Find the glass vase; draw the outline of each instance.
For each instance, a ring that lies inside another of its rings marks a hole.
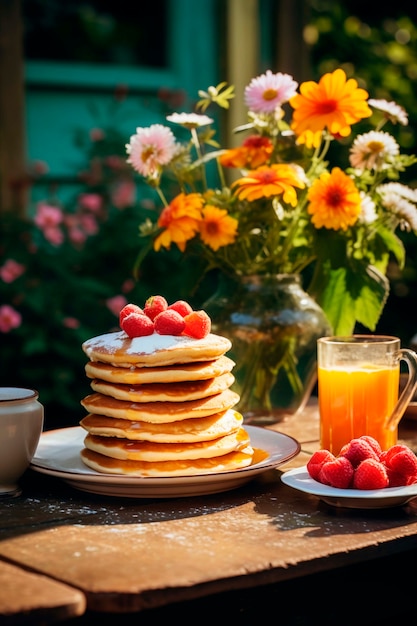
[[[330,333],[330,327],[324,312],[302,287],[301,275],[296,274],[279,274],[275,275],[255,275],[243,277],[237,281],[220,275],[218,290],[203,306],[212,319],[212,332],[228,337],[232,343],[232,348],[228,355],[236,363],[233,372],[236,380],[232,388],[241,396],[236,409],[243,414],[245,423],[270,424],[278,422],[288,413],[293,414],[303,409],[313,391],[317,378],[317,339]]]

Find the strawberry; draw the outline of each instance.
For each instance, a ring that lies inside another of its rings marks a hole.
[[[121,326],[126,333],[131,338],[142,336],[151,335],[154,331],[154,323],[148,316],[143,313],[138,313],[132,312],[123,319]]]
[[[190,336],[194,338],[199,339],[206,337],[210,333],[211,327],[211,320],[207,313],[202,310],[194,311],[184,317],[185,325],[183,332],[183,334]]]
[[[340,455],[346,457],[352,464],[355,469],[360,463],[362,461],[366,459],[372,459],[377,460],[380,458],[368,442],[363,438],[355,438],[345,445],[340,452]]]
[[[125,318],[126,317],[131,313],[133,312],[141,314],[143,314],[143,311],[138,305],[130,303],[124,306],[121,310],[119,314],[119,323],[120,327],[122,327],[122,323]]]
[[[175,302],[168,306],[168,310],[172,309],[176,311],[181,314],[183,318],[184,317],[189,314],[192,313],[193,310],[189,303],[183,300],[179,300]]]
[[[345,456],[340,456],[332,460],[328,461],[323,464],[319,473],[319,482],[337,488],[349,488],[351,484],[354,474],[354,469],[350,461]]]
[[[172,309],[170,310],[166,309],[160,313],[155,317],[154,322],[155,332],[162,335],[173,335],[177,336],[181,334],[185,327],[185,321],[181,314],[176,311]]]
[[[322,449],[313,453],[307,464],[307,469],[310,476],[315,480],[319,480],[319,475],[322,465],[327,461],[334,460],[335,456],[328,450]]]
[[[156,296],[151,296],[146,300],[144,308],[144,312],[151,320],[155,319],[157,315],[168,308],[168,304],[166,299],[160,295],[154,295]]]
[[[357,489],[364,490],[381,489],[389,486],[389,481],[387,471],[383,463],[373,458],[368,458],[360,462],[355,471],[353,479],[353,487]]]

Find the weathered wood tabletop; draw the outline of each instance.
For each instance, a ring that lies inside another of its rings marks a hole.
[[[131,499],[89,494],[70,487],[59,479],[28,471],[24,478],[22,496],[2,501],[0,524],[0,617],[12,623],[38,623],[37,616],[42,612],[44,624],[91,612],[123,614],[141,612],[176,603],[192,602],[199,598],[302,579],[316,573],[335,571],[372,560],[417,551],[417,500],[396,508],[369,511],[331,507],[314,496],[298,491],[281,483],[281,473],[291,468],[304,465],[313,451],[318,448],[318,419],[316,407],[312,405],[297,416],[289,416],[271,428],[294,437],[301,443],[301,452],[295,459],[278,469],[268,471],[241,487],[219,494],[167,499]],[[402,420],[400,436],[412,449],[417,449],[417,422]],[[12,576],[18,585],[9,584]]]

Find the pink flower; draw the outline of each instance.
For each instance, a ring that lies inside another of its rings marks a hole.
[[[0,332],[6,333],[15,328],[18,328],[21,324],[22,319],[21,314],[12,307],[8,305],[2,305],[0,308]]]
[[[119,182],[119,183],[114,186],[111,192],[111,197],[113,205],[118,209],[122,209],[131,206],[135,203],[136,197],[136,187],[133,181],[129,180]]]
[[[118,316],[121,310],[127,303],[127,299],[123,296],[122,295],[118,295],[113,297],[106,300],[106,305],[111,312],[116,316]]]
[[[128,293],[134,289],[135,285],[135,281],[132,279],[126,279],[122,285],[121,289],[123,293]]]
[[[109,155],[109,156],[105,158],[105,164],[111,169],[116,171],[123,170],[125,165],[125,163],[124,159],[123,159],[117,155]]]
[[[34,220],[35,224],[43,231],[48,228],[55,227],[63,222],[63,214],[61,209],[57,207],[49,205],[45,203],[39,203],[36,214]]]
[[[67,317],[63,319],[63,326],[64,326],[70,329],[75,329],[79,328],[80,324],[79,320],[73,317]]]
[[[80,216],[79,221],[80,221],[80,225],[84,231],[88,235],[96,235],[99,230],[98,224],[96,219],[92,214],[86,215],[85,214]]]
[[[135,135],[131,136],[130,143],[126,145],[127,153],[131,156],[127,160],[137,172],[146,177],[156,177],[161,166],[167,164],[171,160],[175,153],[176,148],[175,137],[170,129],[160,124],[154,124],[146,128],[137,128]]]
[[[90,137],[91,141],[95,142],[103,140],[105,136],[105,134],[103,130],[99,128],[92,128],[90,131]]]
[[[273,74],[270,69],[264,74],[253,79],[245,89],[245,103],[249,109],[256,113],[271,113],[288,101],[296,92],[298,84],[290,75],[279,73]]]
[[[68,230],[68,235],[70,242],[76,246],[80,246],[85,243],[85,242],[87,238],[86,233],[77,225],[72,225]]]
[[[12,259],[7,259],[2,267],[0,267],[0,278],[6,283],[11,283],[26,271],[26,267]]]
[[[43,234],[45,238],[54,246],[58,246],[62,244],[64,240],[64,235],[60,228],[51,226],[43,229]]]
[[[84,193],[79,196],[79,202],[82,207],[92,212],[92,213],[99,214],[101,211],[103,203],[103,198],[99,194],[93,193]]]

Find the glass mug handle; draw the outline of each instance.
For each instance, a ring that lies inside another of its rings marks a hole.
[[[394,430],[398,425],[417,388],[417,353],[410,349],[403,348],[399,350],[399,358],[407,363],[408,369],[408,380],[388,421],[387,426],[390,429]]]

